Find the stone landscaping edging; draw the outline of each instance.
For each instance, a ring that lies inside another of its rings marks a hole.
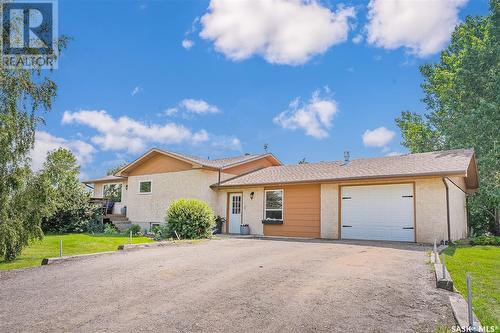
[[[453,293],[449,297],[449,299],[453,314],[458,325],[465,328],[469,327],[468,312],[468,306],[467,302],[464,298],[454,287],[451,276],[445,266],[443,275],[443,267],[440,260],[440,254],[449,246],[445,245],[442,245],[437,248],[438,255],[436,257],[433,251],[431,254],[431,261],[434,265],[436,284],[437,288],[448,290]],[[482,327],[476,315],[473,312],[474,323],[476,327]]]
[[[160,241],[156,242],[149,243],[135,244],[127,244],[119,245],[118,248],[119,251],[123,251],[139,249],[148,248],[162,247],[174,244],[174,242],[170,241]]]
[[[101,252],[88,254],[84,254],[69,256],[46,258],[42,259],[41,265],[47,265],[51,264],[64,262],[73,261],[81,259],[108,254],[116,253],[116,251],[109,251],[105,252]]]

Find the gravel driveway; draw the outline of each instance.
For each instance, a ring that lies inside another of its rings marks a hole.
[[[262,240],[250,239],[223,239],[194,244],[173,245],[168,247],[116,253],[82,260],[24,270],[0,273],[0,332],[30,331],[35,332],[72,331],[85,332],[128,332],[149,331],[168,332],[172,331],[187,332],[199,331],[218,332],[263,331],[268,332],[309,332],[314,331],[339,332],[433,332],[438,323],[451,327],[453,321],[446,291],[436,290],[430,268],[425,264],[427,249],[416,245],[309,241]]]

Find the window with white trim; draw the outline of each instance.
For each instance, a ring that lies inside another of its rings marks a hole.
[[[265,220],[283,220],[283,192],[282,188],[277,190],[265,190]]]
[[[142,194],[148,194],[152,192],[152,181],[140,181],[139,184],[139,193]]]

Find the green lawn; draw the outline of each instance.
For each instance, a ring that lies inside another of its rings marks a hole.
[[[0,270],[4,270],[29,267],[40,265],[43,258],[54,257],[59,257],[59,245],[61,238],[63,241],[63,256],[81,254],[85,254],[117,250],[118,245],[129,243],[129,236],[74,234],[65,234],[63,235],[46,235],[42,241],[35,241],[26,248],[16,260],[10,262],[0,261]],[[153,242],[148,237],[132,237],[132,244]]]
[[[446,256],[446,265],[451,275],[455,286],[462,295],[467,299],[466,278],[466,271],[471,273],[473,289],[473,305],[474,311],[483,325],[487,326],[492,325],[496,325],[500,327],[500,247],[490,246],[458,246],[447,248],[444,252]]]

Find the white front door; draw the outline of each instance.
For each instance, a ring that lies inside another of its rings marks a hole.
[[[346,239],[384,240],[399,241],[414,241],[414,205],[413,188],[412,184],[393,184],[389,185],[347,186],[342,186],[341,197],[341,217],[342,223],[341,238]]]
[[[242,207],[242,194],[230,193],[229,204],[229,233],[234,234],[239,234],[240,232],[241,219]]]

